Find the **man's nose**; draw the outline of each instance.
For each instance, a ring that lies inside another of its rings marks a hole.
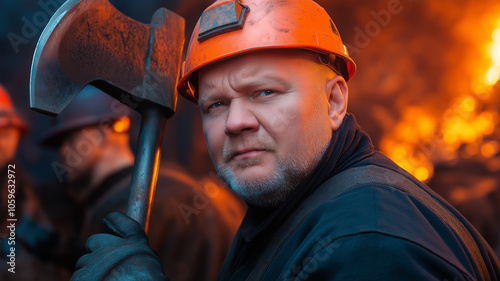
[[[229,136],[241,134],[245,132],[257,131],[259,127],[259,123],[255,115],[251,104],[249,104],[249,101],[239,100],[233,100],[229,107],[227,116],[225,133]]]

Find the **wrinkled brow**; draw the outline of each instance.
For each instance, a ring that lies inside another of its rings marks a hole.
[[[282,77],[271,72],[266,73],[262,74],[256,74],[253,72],[256,75],[249,75],[241,76],[242,78],[237,80],[233,78],[229,82],[231,88],[238,92],[245,92],[249,90],[259,89],[262,88],[261,90],[265,90],[269,87],[276,87],[277,84],[282,90],[286,90],[291,88],[291,83]],[[199,103],[200,105],[209,100],[216,98],[217,94],[216,92],[210,93],[217,88],[216,84],[213,80],[204,81],[204,88],[208,90],[208,94],[204,96],[199,98]],[[248,72],[244,74],[249,74]]]

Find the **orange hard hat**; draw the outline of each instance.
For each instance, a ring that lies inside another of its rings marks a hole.
[[[0,127],[14,127],[20,130],[21,134],[25,134],[28,129],[27,125],[24,121],[15,111],[12,101],[8,92],[0,83]]]
[[[197,103],[198,96],[196,92],[196,72],[201,68],[215,62],[234,56],[257,50],[277,48],[296,48],[310,50],[327,56],[330,60],[329,64],[336,64],[342,68],[341,73],[347,81],[351,79],[355,72],[356,67],[340,37],[337,29],[327,12],[320,6],[312,0],[290,0],[286,1],[272,0],[218,0],[206,9],[201,16],[193,32],[182,67],[182,76],[177,87],[179,93]]]

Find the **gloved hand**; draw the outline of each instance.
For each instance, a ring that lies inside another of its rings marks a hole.
[[[86,245],[87,249],[90,253],[83,256],[79,259],[76,265],[76,269],[70,281],[124,280],[149,280],[153,281],[162,280],[168,280],[164,274],[160,260],[153,250],[149,247],[146,234],[139,223],[122,213],[114,212],[108,215],[104,220],[105,224],[117,235],[105,234],[97,234],[90,237],[87,241]]]

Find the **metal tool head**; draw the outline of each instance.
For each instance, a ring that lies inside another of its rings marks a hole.
[[[91,84],[140,112],[143,104],[154,103],[165,108],[167,118],[174,113],[177,97],[175,87],[178,77],[184,37],[184,19],[172,12],[162,8],[155,12],[150,25],[141,23],[124,15],[106,0],[68,0],[54,14],[41,35],[34,54],[31,71],[30,86],[30,105],[32,109],[51,115],[58,115],[87,84]]]

